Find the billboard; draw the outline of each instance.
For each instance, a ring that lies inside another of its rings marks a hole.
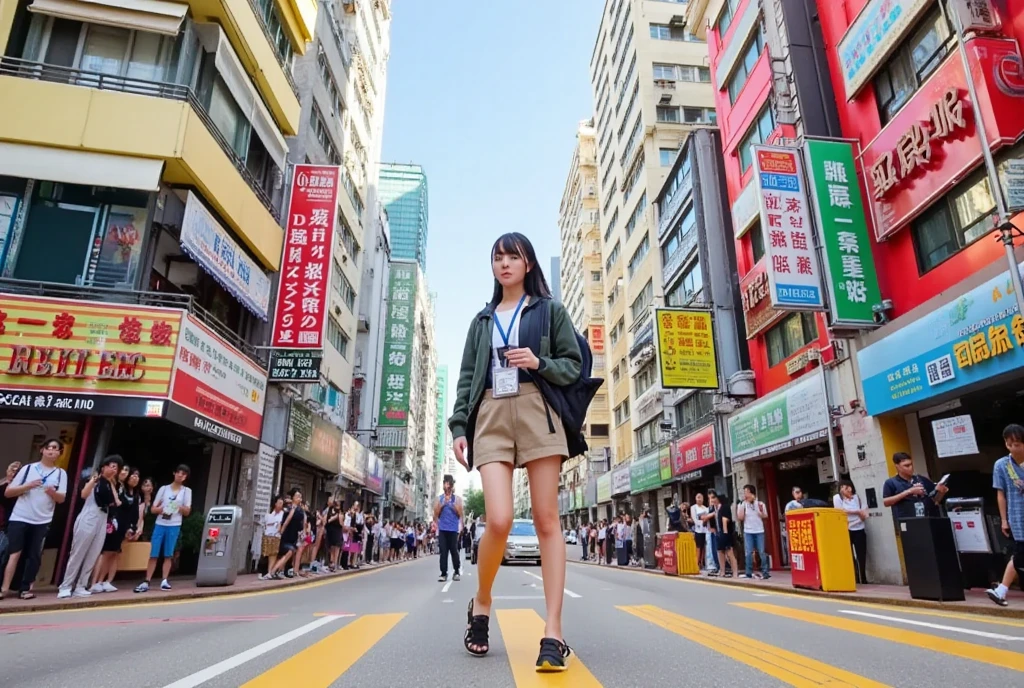
[[[656,309],[658,356],[662,387],[668,389],[717,389],[719,385],[712,315],[709,311],[673,309]]]
[[[416,263],[392,263],[390,274],[388,309],[384,337],[384,352],[382,382],[381,404],[378,422],[378,426],[405,426],[408,420],[411,384],[411,373],[415,325]]]

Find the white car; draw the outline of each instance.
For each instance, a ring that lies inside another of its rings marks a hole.
[[[565,539],[566,543],[570,545],[574,545],[578,544],[577,533],[573,530],[569,530],[565,532]]]
[[[508,537],[502,560],[502,564],[514,561],[531,561],[540,566],[541,560],[539,541],[532,519],[515,519]]]

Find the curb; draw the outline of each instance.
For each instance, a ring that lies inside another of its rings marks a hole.
[[[162,591],[153,596],[139,594],[132,598],[110,599],[94,599],[61,601],[57,603],[24,605],[16,607],[5,606],[0,601],[0,619],[6,614],[21,614],[56,611],[156,605],[171,601],[183,601],[216,598],[237,597],[268,592],[279,592],[359,575],[365,575],[419,561],[419,558],[406,561],[355,570],[344,570],[316,577],[287,579],[275,585],[262,588],[244,589],[227,586],[203,588],[194,587],[183,590]]]
[[[838,593],[819,591],[792,587],[788,588],[768,587],[758,583],[741,579],[723,579],[712,577],[688,575],[684,576],[670,576],[659,569],[621,568],[617,566],[606,566],[591,562],[569,561],[568,563],[607,570],[615,570],[627,573],[641,573],[666,578],[703,582],[724,587],[734,587],[815,598],[867,603],[899,607],[936,610],[1011,619],[1024,619],[1024,608],[1006,608],[994,606],[957,603],[953,604],[927,600],[882,598],[858,593]]]

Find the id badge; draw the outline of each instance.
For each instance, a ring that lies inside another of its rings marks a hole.
[[[493,380],[492,389],[492,396],[496,399],[509,397],[518,395],[519,391],[519,385],[518,368],[512,368],[494,367],[492,373]]]

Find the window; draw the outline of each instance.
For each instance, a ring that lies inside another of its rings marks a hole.
[[[659,105],[656,109],[657,122],[674,123],[679,123],[681,120],[679,107],[675,106],[663,106]]]
[[[920,274],[928,272],[991,231],[992,226],[990,218],[995,211],[995,204],[987,177],[975,175],[929,209],[913,223],[912,236]]]
[[[691,395],[676,407],[676,423],[679,434],[684,435],[707,423],[713,416],[713,395],[709,393],[702,393],[698,392]]]
[[[950,24],[937,5],[923,18],[914,32],[886,62],[873,80],[881,120],[884,126],[899,111],[934,71],[955,48],[955,39]]]
[[[732,22],[741,0],[725,0],[722,14],[720,16],[716,25],[720,39],[724,38],[725,34]]]
[[[291,43],[285,30],[274,0],[256,0],[255,4],[259,7],[260,13],[264,21],[271,43],[280,63],[289,71],[294,55]]]
[[[710,83],[710,69],[704,66],[671,64],[655,63],[653,66],[653,73],[655,81],[673,81]]]
[[[749,239],[752,251],[753,260],[755,264],[761,260],[765,254],[763,235],[759,220],[748,230],[747,235]]]
[[[625,329],[624,316],[621,316],[615,326],[610,331],[609,336],[612,346],[616,344],[623,334]]]
[[[638,202],[625,226],[626,235],[628,239],[633,232],[637,224],[640,220],[647,205],[646,191],[645,191]]]
[[[818,337],[815,313],[802,312],[791,314],[768,331],[765,336],[767,342],[769,367],[773,367],[791,356]]]
[[[355,300],[355,291],[350,283],[342,272],[340,264],[334,259],[333,264],[332,286],[335,291],[347,305],[350,311],[354,312]]]
[[[660,164],[664,167],[671,167],[675,159],[678,149],[674,148],[660,148],[659,151]]]
[[[648,254],[650,246],[649,237],[649,233],[644,235],[640,244],[634,252],[629,261],[628,266],[628,277],[632,278],[634,274]]]
[[[314,103],[311,109],[310,116],[311,131],[324,150],[328,160],[333,164],[337,165],[341,165],[341,160],[337,151],[330,137],[328,126],[317,105]]]
[[[658,105],[656,109],[656,117],[658,122],[669,123],[702,124],[716,124],[717,120],[717,116],[716,111],[712,108],[665,106]]]
[[[701,291],[703,284],[701,267],[698,260],[684,273],[681,279],[671,291],[667,294],[666,299],[668,305],[674,307],[684,306],[692,302]]]
[[[613,384],[617,384],[621,379],[621,375],[619,365],[612,369],[612,378]]]
[[[632,192],[643,175],[645,164],[643,152],[641,152],[639,160],[636,165],[632,174],[627,182],[623,191],[623,199],[628,200]]]
[[[682,26],[650,23],[650,36],[655,39],[662,40],[698,42],[702,42]]]
[[[649,280],[641,292],[632,303],[630,307],[631,317],[634,322],[647,313],[648,306],[653,302],[654,291],[653,290],[653,282]]]
[[[655,442],[659,435],[659,430],[658,426],[661,421],[656,418],[634,431],[636,447],[638,452],[642,453],[654,446]]]
[[[329,66],[328,59],[323,49],[322,44],[318,43],[317,65],[321,80],[331,101],[334,116],[340,116],[344,113],[344,108],[336,82],[332,74]]]
[[[595,437],[609,437],[609,424],[591,424],[590,429],[590,436]]]
[[[617,132],[617,140],[620,141],[624,133],[626,125],[633,110],[638,97],[639,87],[639,80],[634,87],[632,96],[626,111],[622,116],[622,121]],[[635,130],[631,133],[635,134]]]
[[[654,385],[657,379],[657,374],[653,362],[644,366],[637,374],[634,378],[635,397],[639,397]]]
[[[591,271],[590,274],[591,278],[591,282],[598,283],[602,281],[602,275],[600,271]]]
[[[735,103],[757,62],[764,47],[763,38],[759,29],[743,49],[742,54],[733,72],[727,80],[727,87],[731,105]]]
[[[696,225],[696,217],[691,203],[691,205],[674,226],[661,249],[663,265],[667,265],[683,244],[688,243],[689,235],[694,229]],[[694,241],[692,245],[696,245]]]
[[[356,241],[355,236],[347,222],[341,213],[337,213],[337,232],[338,240],[344,247],[354,263],[358,258],[360,249]]]
[[[631,419],[629,400],[625,399],[619,406],[614,409],[614,419],[616,427],[620,426]]]
[[[608,243],[610,236],[616,225],[618,217],[618,209],[617,207],[612,216],[604,235],[604,241]]]
[[[210,118],[214,123],[229,145],[240,157],[244,159],[248,150],[249,138],[251,127],[244,114],[235,101],[223,79],[218,75],[213,78],[210,91],[208,109]]]
[[[615,244],[606,261],[605,266],[606,273],[610,273],[612,267],[618,259],[621,251],[621,246],[619,240]]]
[[[765,143],[775,128],[774,116],[770,102],[758,117],[756,122],[752,126],[750,130],[741,141],[738,147],[738,151],[741,165],[741,174],[745,173],[752,165],[753,155],[753,146]]]
[[[602,211],[605,214],[607,214],[614,196],[615,189],[618,184],[618,180],[615,179],[608,188],[608,192],[605,199],[603,204]]]
[[[327,317],[327,339],[331,346],[339,352],[343,358],[348,359],[348,352],[349,338],[332,317]]]

